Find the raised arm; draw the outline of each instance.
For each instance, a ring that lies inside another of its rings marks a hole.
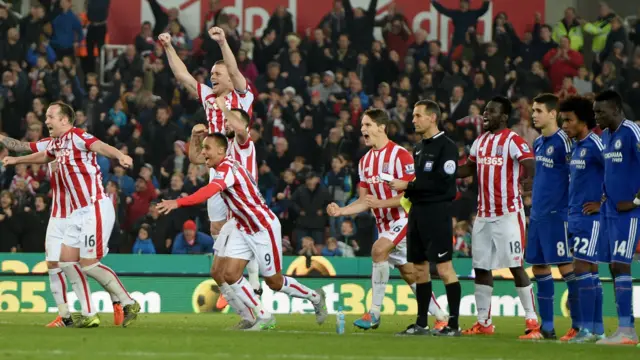
[[[198,84],[194,77],[189,72],[187,68],[176,52],[171,43],[171,35],[167,33],[161,33],[158,38],[165,50],[170,67],[177,80],[192,94],[199,97],[197,86]]]
[[[89,149],[94,152],[109,158],[118,160],[120,164],[125,168],[131,168],[133,164],[132,158],[124,154],[116,148],[101,141],[97,140],[89,145]]]
[[[247,89],[247,83],[245,78],[239,70],[233,51],[227,42],[224,30],[218,27],[214,27],[209,30],[209,34],[212,40],[216,41],[220,46],[224,62],[234,87],[238,92],[245,92]]]
[[[20,153],[27,152],[31,153],[34,151],[31,147],[29,142],[23,142],[0,134],[0,142],[3,146],[11,151],[19,152]]]
[[[234,132],[237,140],[240,144],[245,144],[249,136],[247,126],[241,118],[239,114],[227,108],[226,101],[224,97],[216,97],[216,103],[220,109],[222,109],[226,123]]]
[[[49,157],[45,150],[40,152],[18,157],[14,157],[6,156],[2,161],[4,166],[8,166],[22,164],[45,164],[50,162],[54,160],[54,158]]]
[[[206,127],[202,124],[197,124],[192,128],[192,132],[190,141],[189,146],[189,161],[194,164],[200,165],[205,163],[205,157],[201,154],[202,150],[202,145],[205,135],[207,131]]]

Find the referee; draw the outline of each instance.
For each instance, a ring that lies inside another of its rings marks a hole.
[[[408,261],[414,263],[416,272],[416,294],[418,309],[417,321],[400,334],[405,335],[430,335],[428,324],[428,310],[432,292],[429,262],[435,262],[438,273],[445,285],[450,312],[448,326],[433,334],[439,336],[460,336],[459,319],[459,309],[461,297],[461,287],[452,264],[453,243],[452,214],[452,202],[456,195],[456,173],[458,158],[458,150],[454,142],[438,129],[438,123],[441,113],[439,106],[434,101],[422,100],[415,104],[413,112],[413,122],[416,133],[422,137],[422,141],[416,145],[413,156],[416,176],[414,181],[410,183],[396,179],[390,182],[390,188],[400,191],[405,190],[405,196],[412,204],[409,214],[408,225]]]

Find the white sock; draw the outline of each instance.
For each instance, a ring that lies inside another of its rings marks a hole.
[[[250,261],[249,261],[246,267],[248,276],[248,280],[254,290],[259,290],[261,286],[260,280],[259,277],[259,270],[257,261],[255,259]]]
[[[237,297],[248,307],[252,310],[253,314],[259,318],[263,319],[267,319],[271,317],[271,314],[265,311],[256,295],[254,293],[248,281],[243,277],[241,277],[240,280],[230,285]]]
[[[66,291],[67,293],[67,286],[65,276],[63,272],[60,268],[54,269],[48,269],[50,286],[50,291],[55,301],[59,311],[59,315],[64,318],[69,318],[71,314],[70,314],[67,302]]]
[[[448,317],[448,313],[444,310],[442,309],[438,303],[436,298],[435,293],[432,292],[432,296],[431,300],[429,304],[429,313],[436,317],[437,322],[438,321],[446,321]]]
[[[531,283],[529,286],[523,287],[516,287],[517,292],[522,304],[525,311],[525,316],[526,320],[533,319],[537,320],[537,315],[535,309],[535,303],[533,291],[533,286]]]
[[[82,315],[87,316],[92,316],[97,312],[92,300],[90,287],[88,280],[77,262],[59,262],[60,266],[62,270],[71,284],[73,289],[76,294],[78,299],[80,302],[82,310]]]
[[[318,304],[320,301],[320,296],[314,291],[298,282],[298,281],[291,277],[284,276],[283,287],[279,291],[284,293],[292,297],[300,298],[310,300],[314,304]]]
[[[115,295],[123,305],[129,305],[134,303],[134,301],[124,287],[114,271],[108,267],[99,262],[83,268],[83,271],[92,278],[102,285],[102,287],[110,293]]]
[[[224,283],[220,286],[221,292],[224,297],[233,310],[245,320],[252,322],[256,320],[250,308],[244,305],[243,301],[239,298],[229,284]]]
[[[378,317],[380,316],[381,309],[384,298],[387,282],[388,284],[390,270],[388,261],[382,261],[384,262],[373,263],[372,270],[372,302],[370,310],[371,313]]]
[[[475,295],[477,314],[478,321],[481,325],[488,326],[492,324],[491,316],[490,312],[491,310],[491,306],[493,287],[485,285],[475,284]]]

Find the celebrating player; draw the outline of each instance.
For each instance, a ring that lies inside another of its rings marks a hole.
[[[567,135],[575,141],[571,155],[570,168],[568,230],[568,237],[572,244],[574,272],[580,297],[579,305],[582,318],[582,326],[578,334],[569,341],[578,343],[591,342],[603,337],[604,332],[602,314],[602,288],[599,277],[598,266],[598,250],[601,242],[599,238],[600,228],[599,214],[604,170],[603,145],[600,138],[591,131],[596,125],[591,101],[582,97],[570,97],[559,105],[559,115],[563,122],[563,129]]]
[[[225,32],[220,28],[214,27],[209,30],[210,37],[219,44],[224,59],[215,63],[211,70],[210,80],[213,87],[198,83],[188,71],[186,67],[177,54],[171,43],[171,36],[167,33],[159,34],[159,40],[165,49],[170,66],[175,77],[193,94],[199,98],[207,116],[208,128],[209,133],[219,132],[227,135],[229,139],[233,139],[233,144],[228,149],[235,152],[234,158],[247,168],[257,182],[257,167],[254,144],[248,134],[247,123],[240,127],[228,126],[226,115],[231,108],[245,110],[248,114],[250,119],[254,97],[246,80],[239,70],[233,52],[226,41]],[[242,316],[243,320],[237,325],[242,328],[250,325],[254,320],[252,315],[243,307],[239,309],[233,304],[238,304],[237,299],[228,299],[234,294],[228,284],[224,283],[225,241],[215,241],[214,245],[215,257],[211,271],[212,276],[220,286],[223,294],[219,301],[227,300],[234,310]],[[211,233],[215,240],[219,237],[226,237],[236,226],[231,222],[225,227],[228,216],[228,210],[219,194],[208,200],[207,204],[209,219],[211,223]],[[197,136],[192,139],[190,150],[190,162],[197,160],[203,140],[200,127],[194,127],[193,134]],[[247,268],[249,281],[257,295],[261,294],[257,263],[251,260]],[[210,169],[210,179],[214,178],[214,170]]]
[[[608,252],[602,251],[611,263],[610,268],[614,282],[619,324],[616,332],[610,336],[597,342],[599,344],[609,344],[630,345],[638,343],[633,314],[631,264],[638,240],[637,226],[640,213],[640,126],[624,118],[622,107],[622,100],[619,94],[613,91],[605,91],[596,97],[594,105],[595,119],[603,130],[602,139],[604,146],[604,195],[606,199],[604,203],[606,238],[609,245]]]
[[[191,206],[201,203],[217,193],[221,193],[224,200],[236,222],[236,229],[228,239],[238,239],[228,242],[226,252],[225,277],[226,283],[231,285],[247,307],[251,308],[257,319],[249,330],[262,330],[275,328],[275,317],[265,312],[254,293],[248,290],[251,286],[241,274],[249,261],[255,258],[258,262],[260,272],[271,290],[283,292],[290,296],[309,300],[314,305],[317,321],[320,325],[325,321],[327,314],[324,290],[313,291],[290,277],[282,275],[282,251],[281,228],[278,218],[266,205],[255,181],[247,169],[238,162],[227,155],[228,142],[225,135],[218,133],[212,133],[205,138],[201,155],[207,167],[216,169],[215,176],[208,185],[190,196],[175,200],[165,200],[157,206],[165,214],[178,207]]]
[[[474,141],[468,161],[458,169],[457,176],[463,178],[478,174],[478,215],[473,226],[472,241],[472,258],[475,275],[475,295],[478,320],[471,328],[464,331],[464,335],[491,335],[495,330],[491,317],[491,302],[493,290],[493,279],[492,270],[505,268],[509,268],[513,276],[517,292],[525,311],[525,333],[529,333],[538,328],[531,282],[522,265],[525,230],[525,221],[524,208],[519,186],[519,181],[525,169],[527,178],[523,184],[528,186],[535,170],[533,156],[530,149],[522,138],[507,128],[507,122],[513,107],[507,98],[495,97],[487,104],[483,116],[484,120],[483,127],[486,132]]]
[[[372,304],[369,312],[354,322],[355,326],[365,330],[378,328],[380,323],[380,314],[386,286],[389,280],[390,268],[397,267],[403,278],[415,293],[415,276],[413,264],[407,262],[406,234],[407,230],[407,214],[400,205],[401,191],[397,192],[389,188],[388,182],[394,179],[413,181],[415,174],[413,157],[408,151],[388,139],[386,129],[389,122],[388,115],[381,109],[370,109],[365,112],[362,119],[361,131],[366,145],[373,147],[361,159],[359,165],[360,186],[358,200],[341,209],[336,203],[331,203],[327,208],[327,213],[331,216],[351,216],[372,209],[376,219],[379,237],[373,244],[372,253],[373,266],[372,273]],[[436,316],[435,329],[439,330],[447,326],[447,314],[440,308],[433,295],[429,311]]]
[[[108,252],[108,243],[115,220],[115,211],[112,203],[104,192],[101,173],[96,160],[97,154],[118,160],[123,168],[131,167],[133,159],[78,128],[74,127],[75,114],[70,106],[61,102],[53,102],[46,111],[46,123],[52,138],[44,151],[18,158],[6,157],[3,161],[4,165],[29,164],[43,164],[56,160],[58,168],[55,174],[55,181],[61,194],[57,199],[60,203],[53,205],[61,207],[69,217],[67,224],[54,228],[47,234],[53,243],[63,240],[59,252],[59,266],[69,280],[81,304],[82,312],[73,322],[75,327],[96,327],[101,323],[91,297],[91,292],[85,273],[95,279],[112,294],[124,304],[124,318],[122,325],[126,327],[137,318],[140,307],[138,303],[132,299],[113,270],[99,262]],[[57,252],[57,248],[51,247],[52,251]],[[63,203],[69,199],[69,205]]]
[[[542,323],[540,329],[524,336],[523,339],[556,339],[554,326],[554,282],[550,266],[556,264],[568,287],[568,299],[572,322],[572,326],[560,340],[567,341],[576,336],[581,326],[577,283],[573,272],[572,257],[567,231],[569,180],[569,160],[572,144],[568,136],[558,125],[558,98],[552,94],[542,94],[534,98],[532,119],[536,128],[543,134],[534,141],[534,150],[536,158],[536,172],[533,186],[532,205],[530,217],[530,229],[525,254],[526,262],[533,265],[533,273],[537,282],[537,296],[540,315]]]

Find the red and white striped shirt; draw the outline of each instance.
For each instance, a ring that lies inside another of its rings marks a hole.
[[[386,146],[379,150],[371,149],[361,158],[358,166],[360,181],[359,186],[366,189],[379,199],[384,200],[392,198],[401,193],[391,189],[387,183],[380,178],[382,173],[390,175],[395,179],[399,179],[405,181],[413,181],[415,176],[414,161],[412,156],[407,150],[393,142],[389,141]],[[393,221],[408,217],[403,208],[400,206],[393,208],[380,208],[372,210],[375,216],[378,230],[381,233],[389,230]]]
[[[209,133],[213,133],[217,132],[226,134],[224,112],[219,108],[215,102],[217,96],[210,87],[203,84],[198,83],[197,88],[199,98],[204,109],[207,118]],[[249,84],[244,92],[240,92],[235,89],[225,96],[226,103],[228,108],[239,108],[246,111],[252,117],[252,104],[254,99],[254,95],[250,90]]]
[[[264,200],[255,181],[247,169],[234,159],[227,157],[216,167],[214,177],[209,184],[189,196],[177,200],[179,207],[196,205],[204,202],[215,194],[220,193],[237,224],[238,229],[250,235],[270,228],[270,223],[276,219],[275,214],[269,209]]]
[[[97,153],[90,151],[90,146],[99,139],[81,129],[74,127],[59,138],[55,138],[51,140],[46,148],[47,156],[56,159],[59,174],[60,186],[64,191],[69,192],[71,212],[84,207],[92,205],[96,202],[106,197],[102,183],[102,176],[97,163]]]
[[[476,162],[479,186],[478,203],[478,217],[495,217],[519,211],[524,207],[519,187],[519,179],[523,169],[520,161],[534,158],[533,154],[526,141],[514,132],[507,128],[497,133],[486,132],[474,141],[470,151],[469,161]]]
[[[61,184],[62,184],[62,174],[58,165],[52,162],[48,164],[48,168],[49,172],[52,203],[51,204],[51,217],[58,218],[66,218],[72,213],[70,195]],[[29,143],[32,152],[36,153],[41,151],[45,151],[52,140],[52,138],[45,138],[33,143]]]

